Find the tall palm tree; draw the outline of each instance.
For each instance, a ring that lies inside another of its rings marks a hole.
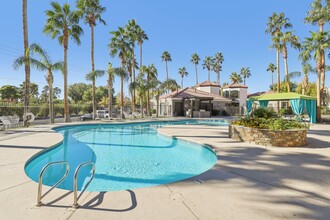
[[[272,86],[274,92],[275,90],[273,77],[274,73],[275,72],[277,68],[275,64],[271,63],[268,65],[268,67],[266,71],[271,72],[272,76]]]
[[[85,77],[86,79],[87,80],[92,82],[92,97],[93,113],[93,120],[95,120],[96,112],[96,106],[95,89],[95,84],[96,78],[98,78],[104,76],[105,72],[106,71],[100,70],[94,70],[94,71],[87,73]]]
[[[128,74],[129,72],[130,83],[133,83],[135,80],[135,76],[134,78],[135,73],[135,69],[139,68],[138,67],[138,64],[135,58],[133,58],[133,54],[135,53],[128,52],[127,54],[127,58],[126,63]],[[133,112],[135,112],[135,94],[134,89],[130,91],[132,99],[131,105],[132,111]]]
[[[144,30],[139,26],[138,27],[136,31],[136,35],[138,43],[140,47],[140,66],[142,66],[142,53],[143,49],[142,48],[144,41],[148,40],[148,37]]]
[[[50,35],[52,39],[57,37],[59,42],[63,47],[64,51],[64,65],[63,69],[64,83],[64,108],[65,122],[70,122],[70,117],[68,101],[68,83],[67,81],[68,73],[67,64],[68,66],[67,57],[69,41],[69,38],[74,39],[72,40],[80,46],[80,36],[83,32],[82,28],[79,25],[79,16],[77,12],[70,9],[70,4],[66,3],[62,6],[56,2],[51,2],[52,10],[47,10],[46,13],[47,19],[46,24],[43,30],[44,33]]]
[[[172,61],[170,53],[168,51],[164,51],[161,57],[162,61],[165,61],[166,65],[166,80],[170,79],[168,77],[168,62],[171,62]]]
[[[155,84],[154,83],[156,79],[157,81],[158,72],[154,64],[152,64],[148,66],[147,71],[147,84],[148,88],[147,95],[147,110],[149,117],[151,114],[150,107],[150,90],[154,88]]]
[[[94,84],[93,93],[93,119],[95,119],[96,112],[95,93],[95,77],[92,76],[96,76],[100,73],[92,73],[95,71],[94,52],[94,29],[98,22],[102,24],[106,25],[106,22],[102,19],[101,15],[106,11],[106,8],[101,6],[99,3],[99,0],[77,0],[76,6],[77,6],[78,11],[79,15],[83,17],[84,22],[90,26],[91,32],[91,64],[92,68],[91,73],[85,76],[91,80],[92,80],[92,84]]]
[[[317,86],[317,121],[321,121],[321,89],[320,85],[322,73],[325,71],[324,55],[326,49],[329,49],[330,43],[330,36],[328,32],[311,32],[311,37],[305,38],[305,40],[303,43],[303,49],[300,55],[300,59],[301,58],[303,62],[305,62],[311,59],[313,53],[313,57],[315,61],[316,59],[317,69],[317,73],[318,75],[316,84]]]
[[[249,78],[251,76],[251,72],[249,68],[250,67],[245,67],[247,68],[241,68],[240,73],[241,77],[242,76],[244,80],[244,85],[246,85],[246,78]]]
[[[109,45],[108,46],[110,51],[110,55],[114,58],[117,54],[121,61],[121,71],[117,68],[115,72],[116,75],[120,76],[121,80],[121,98],[120,96],[121,104],[121,118],[125,117],[124,116],[123,111],[123,101],[124,97],[123,88],[123,84],[127,74],[126,69],[126,62],[129,52],[131,52],[131,48],[129,43],[129,39],[127,33],[127,32],[124,28],[120,27],[119,27],[117,31],[110,32],[113,36]]]
[[[283,57],[285,68],[286,79],[287,89],[289,93],[290,91],[290,82],[288,66],[287,58],[288,56],[287,44],[296,49],[300,49],[301,44],[300,46],[299,38],[295,35],[294,36],[293,31],[289,31],[285,32],[278,32],[275,36],[273,42],[274,40],[274,47],[279,50],[281,51]]]
[[[193,53],[191,57],[191,62],[195,65],[196,77],[196,85],[198,85],[198,74],[197,65],[199,64],[200,58],[198,54],[197,53]]]
[[[304,96],[307,92],[308,85],[309,83],[309,79],[308,75],[311,73],[316,73],[318,72],[314,69],[312,67],[309,63],[303,63],[303,70],[302,72],[296,71],[297,72],[292,72],[288,75],[290,75],[290,78],[301,77],[303,74],[302,85],[302,93]]]
[[[28,113],[29,111],[30,101],[29,93],[30,95],[30,68],[29,59],[26,59],[25,63],[25,86],[24,91],[25,89],[24,96],[24,114]],[[23,22],[23,26],[24,46],[24,55],[27,56],[28,52],[29,45],[28,40],[28,30],[27,11],[27,0],[22,0],[22,10]],[[28,126],[27,121],[24,121],[24,126]]]
[[[36,44],[32,44],[28,49],[28,53],[30,54],[28,63],[29,62],[31,66],[41,71],[47,71],[47,75],[45,77],[48,84],[49,92],[49,109],[50,123],[53,124],[54,122],[54,109],[53,96],[54,98],[53,91],[53,82],[54,80],[53,71],[63,70],[63,62],[59,62],[53,63],[49,57],[46,51],[42,49],[40,45]],[[26,63],[26,58],[25,56],[21,56],[14,61],[14,68],[16,69]],[[35,54],[37,57],[32,56]]]
[[[292,24],[290,23],[288,18],[286,18],[284,13],[280,13],[280,14],[273,13],[268,19],[267,26],[267,28],[265,32],[270,34],[272,38],[273,42],[274,41],[274,37],[284,28],[285,29],[291,28],[292,26]],[[276,57],[277,77],[277,85],[280,85],[281,81],[280,76],[280,67],[279,58],[280,50],[276,48]],[[278,86],[277,91],[278,94],[280,91],[280,86]]]
[[[183,89],[184,88],[183,85],[183,78],[186,76],[188,76],[188,73],[185,67],[181,67],[181,69],[180,67],[178,73],[181,77],[181,88]]]
[[[203,67],[203,69],[207,69],[208,71],[208,81],[210,81],[210,73],[211,67],[213,63],[213,61],[212,57],[208,56],[206,56],[204,60],[202,65]]]
[[[236,72],[235,72],[231,73],[231,74],[229,78],[231,80],[233,84],[240,83],[243,81],[241,75]]]
[[[315,1],[311,3],[310,8],[305,18],[305,23],[310,23],[313,25],[317,24],[319,27],[319,32],[323,32],[325,23],[329,22],[330,20],[330,1],[326,0],[324,5],[322,0],[315,0]],[[324,91],[325,81],[325,69],[321,74],[321,88],[322,92]],[[323,61],[325,64],[325,55],[323,55]]]
[[[114,70],[111,63],[109,61],[108,63],[108,67],[107,71],[108,75],[108,104],[109,118],[113,117],[112,116],[112,109],[113,99],[112,101],[113,94],[113,90],[114,74]]]
[[[126,29],[128,33],[130,45],[132,49],[132,55],[131,64],[129,65],[131,69],[131,70],[128,71],[131,73],[131,82],[135,82],[135,70],[137,66],[135,58],[135,44],[138,40],[138,31],[141,29],[139,25],[137,25],[136,21],[133,19],[127,22],[129,23],[126,25]],[[132,92],[131,90],[132,98],[132,112],[135,112],[135,90],[133,90]]]
[[[216,53],[214,57],[214,62],[212,66],[214,72],[215,71],[217,75],[217,84],[221,85],[220,84],[220,71],[222,71],[222,64],[224,60],[223,54],[221,52],[217,52],[219,53]]]
[[[118,68],[114,68],[113,70],[115,75],[119,77],[121,81],[120,88],[120,94],[121,92],[120,96],[121,118],[122,120],[124,117],[123,109],[124,105],[124,97],[123,93],[124,95],[123,87],[124,81],[127,81],[128,79],[128,74],[126,70],[124,68],[120,67]]]

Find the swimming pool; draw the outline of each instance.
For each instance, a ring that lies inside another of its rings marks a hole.
[[[54,129],[64,136],[64,142],[53,148],[40,153],[29,160],[25,167],[25,172],[32,180],[37,181],[40,171],[47,163],[62,160],[68,161],[70,168],[69,174],[65,181],[58,186],[58,188],[73,190],[73,177],[75,169],[82,163],[92,160],[95,164],[95,175],[93,180],[87,188],[87,191],[111,191],[122,190],[146,187],[178,181],[198,175],[212,168],[217,160],[216,156],[212,150],[208,147],[168,137],[158,134],[157,129],[162,126],[174,124],[187,124],[228,125],[226,122],[217,120],[185,120],[181,121],[159,122],[150,122],[123,124],[98,124],[61,127]],[[43,184],[48,186],[52,185],[62,177],[65,172],[65,165],[54,165],[45,172],[43,179]],[[78,176],[78,190],[82,189],[89,179],[91,169],[90,165],[82,168]]]

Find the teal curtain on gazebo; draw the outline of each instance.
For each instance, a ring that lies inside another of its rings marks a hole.
[[[259,100],[260,107],[262,108],[266,108],[268,104],[269,101],[267,100]]]
[[[316,123],[316,100],[306,100],[306,105],[307,113],[310,118],[310,123]]]
[[[291,100],[290,101],[291,107],[294,113],[299,116],[300,114],[301,116],[304,112],[305,106],[305,100],[299,99],[293,99]]]
[[[246,111],[247,109],[246,115],[247,115],[252,111],[253,101],[254,100],[247,100],[246,107]]]

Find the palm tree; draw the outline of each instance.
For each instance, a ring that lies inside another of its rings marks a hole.
[[[121,98],[120,96],[121,103],[121,118],[123,118],[124,117],[123,112],[123,98],[124,100],[123,85],[125,78],[126,80],[126,75],[124,74],[127,74],[126,69],[126,62],[129,52],[131,52],[130,44],[129,43],[129,39],[126,30],[123,28],[119,27],[117,31],[110,32],[113,36],[109,45],[108,46],[110,51],[110,55],[113,57],[117,55],[118,55],[121,61],[121,69],[120,71],[117,67],[115,74],[121,77]]]
[[[229,78],[232,82],[234,84],[241,83],[243,81],[241,75],[236,72],[235,72],[231,73],[231,74]]]
[[[317,86],[317,121],[321,121],[321,89],[320,85],[322,73],[325,71],[325,67],[324,58],[325,50],[329,48],[330,42],[330,37],[328,32],[309,32],[311,33],[311,37],[305,39],[303,43],[303,49],[300,55],[300,57],[304,63],[311,59],[313,53],[313,57],[317,64],[317,73],[318,75],[316,84]]]
[[[124,68],[120,67],[119,68],[115,68],[113,69],[114,73],[114,75],[118,76],[119,77],[121,81],[120,88],[120,94],[121,92],[120,96],[121,118],[122,120],[124,117],[123,109],[124,105],[124,96],[123,85],[124,81],[127,81],[128,79],[128,74],[126,70]]]
[[[95,84],[96,78],[98,78],[104,76],[105,72],[106,71],[100,70],[95,70],[91,72],[90,72],[85,76],[86,80],[91,81],[92,83],[92,97],[93,113],[93,120],[95,120],[96,112],[96,107],[95,90]]]
[[[251,72],[249,68],[250,67],[245,67],[247,68],[241,68],[240,73],[241,77],[242,76],[244,80],[244,85],[246,85],[246,78],[249,78],[251,76]]]
[[[208,81],[210,81],[210,73],[211,67],[213,63],[213,61],[212,57],[209,56],[205,57],[205,58],[202,65],[204,70],[206,68],[208,71]]]
[[[135,82],[135,70],[137,66],[137,63],[135,57],[135,44],[138,40],[138,32],[140,28],[139,25],[137,25],[135,20],[134,19],[127,22],[129,23],[126,25],[126,29],[128,33],[130,45],[132,49],[132,53],[131,64],[129,65],[131,69],[131,70],[128,71],[131,73],[130,79],[131,77],[131,83],[134,82]],[[133,90],[132,92],[131,90],[132,98],[132,112],[135,112],[135,90]]]
[[[282,29],[285,28],[283,29],[291,28],[292,26],[292,24],[290,23],[288,18],[285,18],[284,12],[279,14],[273,13],[268,19],[267,28],[265,32],[270,34],[272,38],[273,41],[274,41],[274,37],[275,37],[277,33],[281,32]],[[279,85],[280,85],[281,81],[280,76],[279,56],[280,50],[276,48],[276,57],[277,77],[277,85]],[[278,86],[277,91],[278,94],[280,91],[280,87]],[[273,42],[274,43],[272,44],[276,43],[277,42]]]
[[[133,83],[135,80],[135,76],[134,78],[135,73],[135,69],[139,68],[138,67],[138,64],[135,58],[133,60],[133,54],[135,53],[128,52],[127,54],[127,58],[126,63],[128,74],[129,72],[130,83]],[[132,111],[133,112],[135,112],[135,94],[134,89],[130,91],[132,99],[131,105]]]
[[[214,57],[214,62],[212,66],[214,72],[215,71],[217,75],[217,84],[221,85],[220,84],[220,71],[222,71],[222,64],[224,60],[223,54],[221,52],[217,52],[219,53],[216,53]]]
[[[274,92],[275,89],[274,84],[273,75],[277,68],[275,65],[276,64],[270,63],[268,66],[267,70],[265,71],[271,72],[272,76],[272,86]]]
[[[171,62],[172,61],[170,53],[168,51],[164,51],[161,57],[162,61],[165,61],[166,65],[166,80],[170,79],[168,77],[168,62]]]
[[[300,49],[300,46],[299,39],[295,34],[294,36],[293,31],[288,31],[288,32],[281,33],[283,32],[278,32],[275,36],[273,41],[274,43],[274,47],[279,50],[281,51],[283,57],[285,68],[286,79],[287,89],[289,93],[290,91],[290,80],[289,75],[287,58],[288,56],[287,44],[288,44],[292,45],[290,46],[296,49]]]
[[[155,79],[152,82],[152,84],[155,89],[156,106],[156,117],[160,116],[159,115],[159,99],[162,94],[165,93],[165,89],[162,85],[162,84],[159,80]]]
[[[80,35],[84,32],[79,25],[79,16],[75,11],[71,11],[70,6],[67,2],[62,6],[56,2],[51,2],[52,10],[47,10],[46,13],[47,19],[46,24],[43,31],[46,34],[50,35],[52,39],[57,37],[59,42],[63,47],[64,51],[64,65],[63,69],[64,83],[64,108],[65,122],[70,122],[70,117],[68,101],[68,88],[67,84],[68,84],[67,80],[68,74],[67,63],[67,54],[68,50],[69,38],[73,39],[76,44],[80,45]]]
[[[181,76],[181,88],[183,89],[184,88],[183,85],[183,80],[184,76],[188,76],[188,72],[187,72],[185,67],[181,67],[183,68],[179,68],[178,74]]]
[[[25,66],[25,83],[24,102],[24,115],[29,112],[30,101],[29,93],[30,95],[30,68],[29,59],[26,59]],[[28,50],[29,46],[28,39],[28,31],[27,12],[27,0],[22,0],[22,7],[23,25],[24,45],[24,54],[26,57]],[[28,126],[27,121],[24,121],[24,126]]]
[[[173,91],[178,90],[179,86],[176,81],[172,79],[167,79],[169,80],[163,81],[162,86],[162,87],[168,89],[166,90],[170,90]]]
[[[54,111],[53,96],[54,98],[53,91],[53,83],[54,79],[52,71],[62,70],[63,68],[63,62],[59,62],[53,63],[52,62],[48,55],[46,51],[42,49],[40,45],[36,44],[32,44],[28,49],[27,53],[28,52],[31,56],[29,56],[29,61],[28,61],[32,67],[34,67],[38,70],[43,71],[47,71],[47,75],[45,77],[48,84],[49,92],[49,107],[50,123],[53,124],[54,122]],[[14,61],[14,69],[18,69],[18,68],[26,63],[26,56],[21,56]],[[33,57],[34,53],[35,54],[39,57],[37,58]]]
[[[150,117],[150,91],[153,87],[154,84],[152,82],[157,79],[157,77],[158,73],[156,68],[153,63],[146,68],[147,78],[147,113]]]
[[[324,6],[322,0],[314,0],[316,1],[312,2],[310,6],[311,8],[307,13],[306,17],[305,18],[305,23],[310,23],[313,25],[317,24],[319,27],[319,32],[323,32],[324,27],[325,23],[329,22],[330,20],[330,1],[328,0],[324,3],[326,4]],[[325,81],[325,70],[324,70],[321,75],[321,88],[322,92],[324,91]],[[323,61],[325,64],[325,55],[323,55]]]
[[[136,36],[138,43],[140,47],[140,66],[142,66],[142,47],[145,40],[148,40],[148,37],[144,30],[142,30],[142,29],[139,25],[136,31]]]
[[[106,22],[102,19],[101,15],[106,11],[106,8],[101,6],[99,3],[99,0],[78,0],[77,2],[77,6],[78,12],[81,17],[83,17],[85,23],[89,25],[91,30],[91,62],[92,68],[91,73],[85,76],[90,80],[92,80],[92,84],[94,85],[93,89],[93,119],[95,119],[96,112],[95,93],[95,77],[92,76],[96,76],[101,72],[97,73],[94,73],[95,69],[94,56],[94,29],[97,23],[98,22],[102,24],[106,25]]]
[[[309,79],[308,77],[309,73],[316,73],[318,72],[314,69],[312,67],[309,63],[304,63],[303,66],[303,70],[302,72],[296,71],[297,72],[292,72],[288,75],[290,75],[290,78],[301,77],[303,73],[302,86],[302,93],[304,96],[306,92],[307,94],[307,88],[309,83]]]
[[[113,94],[113,90],[114,74],[114,68],[113,70],[112,65],[109,61],[108,63],[108,67],[107,71],[108,75],[108,95],[109,99],[108,100],[108,104],[109,118],[113,117],[112,116],[112,105],[113,99],[112,101]]]
[[[144,98],[147,91],[148,90],[147,81],[144,77],[146,70],[147,67],[146,66],[142,66],[141,68],[140,66],[140,72],[137,77],[135,82],[133,82],[129,85],[129,89],[130,91],[135,90],[137,91],[137,94],[139,99],[141,112],[141,116],[143,117],[144,115],[143,108]]]
[[[195,65],[196,77],[196,85],[198,85],[198,74],[197,65],[199,64],[200,58],[198,54],[197,53],[193,53],[195,54],[192,54],[191,58],[191,62]]]

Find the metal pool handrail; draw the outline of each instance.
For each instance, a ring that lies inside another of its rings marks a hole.
[[[74,176],[74,183],[73,187],[74,197],[74,202],[72,207],[75,208],[79,207],[78,200],[82,195],[88,186],[91,182],[94,177],[95,171],[95,166],[94,162],[89,161],[91,162],[86,162],[79,165],[76,170]],[[81,168],[87,165],[92,165],[92,174],[90,179],[87,184],[86,184],[84,188],[79,195],[78,197],[77,194],[77,180],[78,174]]]
[[[38,188],[37,201],[36,206],[41,206],[42,204],[41,199],[45,197],[45,196],[62,182],[63,182],[68,175],[69,171],[69,166],[68,162],[64,161],[59,161],[55,162],[51,162],[45,165],[42,169],[39,175]],[[66,171],[63,177],[55,184],[43,195],[41,195],[42,193],[42,184],[44,172],[45,172],[47,168],[53,165],[57,165],[55,164],[65,164],[66,166]]]

